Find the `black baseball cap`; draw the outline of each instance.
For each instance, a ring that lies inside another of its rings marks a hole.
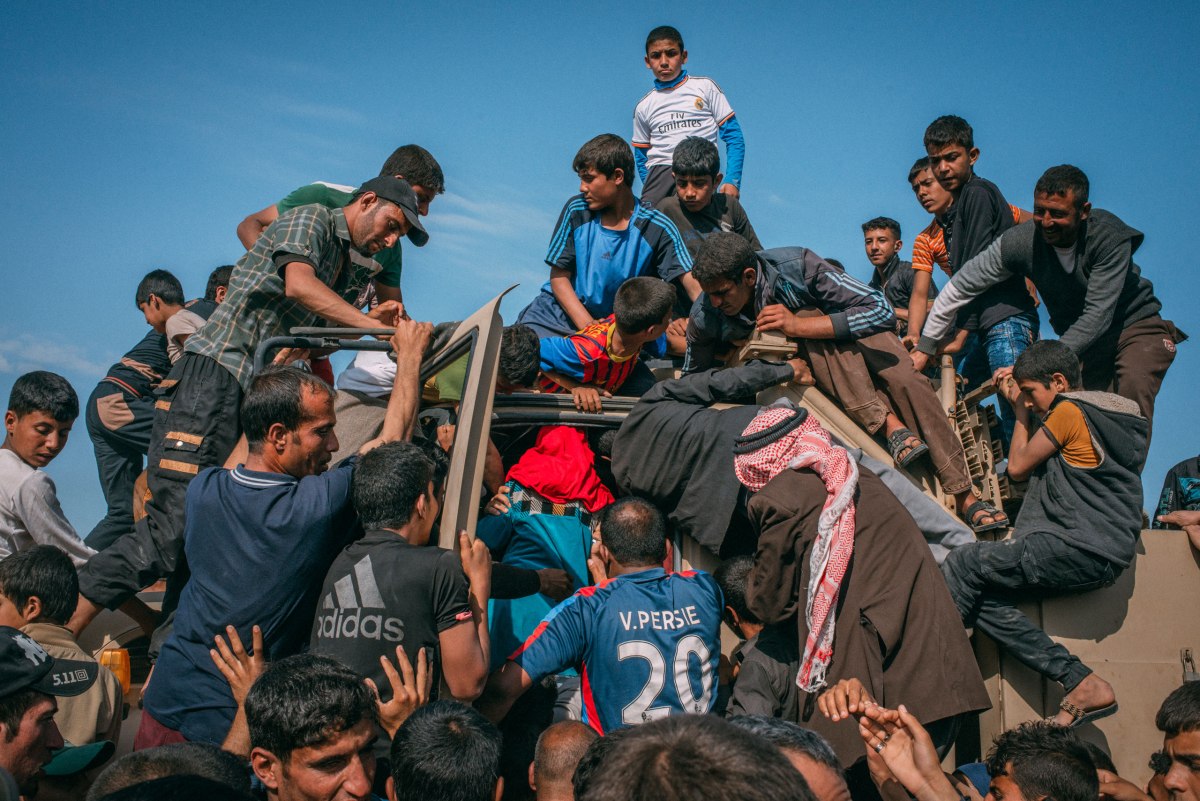
[[[410,184],[405,180],[390,176],[381,176],[369,180],[357,189],[354,194],[355,198],[367,192],[372,192],[380,198],[390,201],[400,207],[409,223],[407,236],[414,245],[421,247],[427,243],[429,237],[419,219],[418,200]]]
[[[33,689],[52,696],[67,697],[80,695],[89,689],[96,681],[99,667],[97,663],[53,658],[34,640],[19,630],[5,626],[0,626],[0,699],[26,689]]]

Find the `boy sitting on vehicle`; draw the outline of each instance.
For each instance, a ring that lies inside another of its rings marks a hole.
[[[763,249],[744,210],[736,196],[716,191],[722,180],[718,148],[711,142],[698,136],[689,136],[675,148],[672,158],[672,171],[676,193],[661,200],[655,207],[675,223],[693,259],[697,256],[700,246],[707,235],[715,231],[733,232],[745,238],[756,251]]]
[[[1113,687],[1039,629],[1016,608],[1014,599],[1025,593],[1079,593],[1111,585],[1133,559],[1141,528],[1142,490],[1140,474],[1147,452],[1148,424],[1135,402],[1112,393],[1081,391],[1081,365],[1073,351],[1060,341],[1039,341],[1020,355],[1012,369],[997,370],[995,381],[1013,407],[1017,420],[1009,453],[1008,475],[1016,480],[1031,479],[1011,540],[973,543],[952,551],[942,569],[966,626],[977,626],[1018,660],[1064,687],[1066,694],[1054,721],[1073,727],[1117,711]]]
[[[0,561],[0,625],[18,628],[40,645],[55,659],[95,663],[95,659],[81,649],[66,624],[73,613],[78,600],[78,580],[75,567],[63,551],[51,545],[38,545]],[[124,712],[123,689],[120,681],[109,669],[97,666],[97,681],[81,695],[59,698],[55,722],[65,740],[76,746],[106,740],[118,742]]]
[[[653,383],[653,378],[637,359],[643,347],[656,341],[666,330],[675,296],[674,289],[664,281],[650,277],[636,277],[624,282],[615,294],[613,314],[569,336],[542,339],[540,345],[542,376],[539,383],[543,392],[572,392],[577,410],[592,412],[601,411],[601,396],[610,397],[628,383],[632,387],[623,394],[640,394]],[[639,366],[641,374],[629,380]]]
[[[627,278],[655,273],[665,281],[678,281],[692,301],[701,293],[690,273],[692,260],[674,223],[662,213],[642,207],[632,189],[634,161],[629,145],[615,134],[602,134],[587,142],[574,157],[573,167],[580,179],[581,194],[570,199],[564,207],[554,231],[545,261],[550,267],[550,278],[536,298],[519,314],[518,322],[532,327],[540,337],[567,336],[584,329],[612,314],[616,291]]]

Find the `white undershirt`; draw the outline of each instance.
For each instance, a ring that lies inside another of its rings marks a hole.
[[[1069,274],[1073,273],[1075,266],[1075,247],[1071,246],[1066,248],[1060,248],[1055,246],[1053,248],[1065,272]]]

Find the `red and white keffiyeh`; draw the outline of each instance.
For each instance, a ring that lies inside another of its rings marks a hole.
[[[810,468],[821,477],[827,489],[827,496],[818,523],[818,534],[811,553],[806,612],[808,635],[796,684],[807,692],[815,692],[825,685],[825,677],[832,657],[837,599],[853,552],[855,528],[855,507],[853,499],[858,479],[857,464],[842,447],[833,444],[829,434],[810,413],[800,424],[757,450],[735,456],[735,473],[742,484],[756,493],[784,469]],[[784,407],[771,407],[760,412],[743,432],[743,439],[780,423],[797,414],[796,410]]]

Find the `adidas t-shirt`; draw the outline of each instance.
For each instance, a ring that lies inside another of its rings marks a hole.
[[[343,549],[330,566],[321,590],[310,641],[310,651],[335,657],[363,676],[372,678],[385,701],[391,698],[390,684],[378,658],[386,654],[394,664],[396,646],[401,645],[415,668],[418,651],[424,646],[434,672],[433,683],[435,696],[441,680],[439,634],[453,626],[473,620],[468,601],[468,583],[456,553],[434,546],[414,546],[391,531],[372,531]]]
[[[635,107],[632,143],[634,147],[648,148],[647,166],[671,165],[674,148],[687,136],[698,136],[718,145],[720,126],[735,114],[719,86],[709,78],[689,75],[684,80],[670,88],[652,90]]]
[[[721,592],[712,576],[699,570],[668,574],[660,567],[617,577],[580,590],[552,610],[512,658],[535,681],[573,666],[580,669],[584,722],[600,733],[673,715],[711,712],[715,699],[723,602]]]

